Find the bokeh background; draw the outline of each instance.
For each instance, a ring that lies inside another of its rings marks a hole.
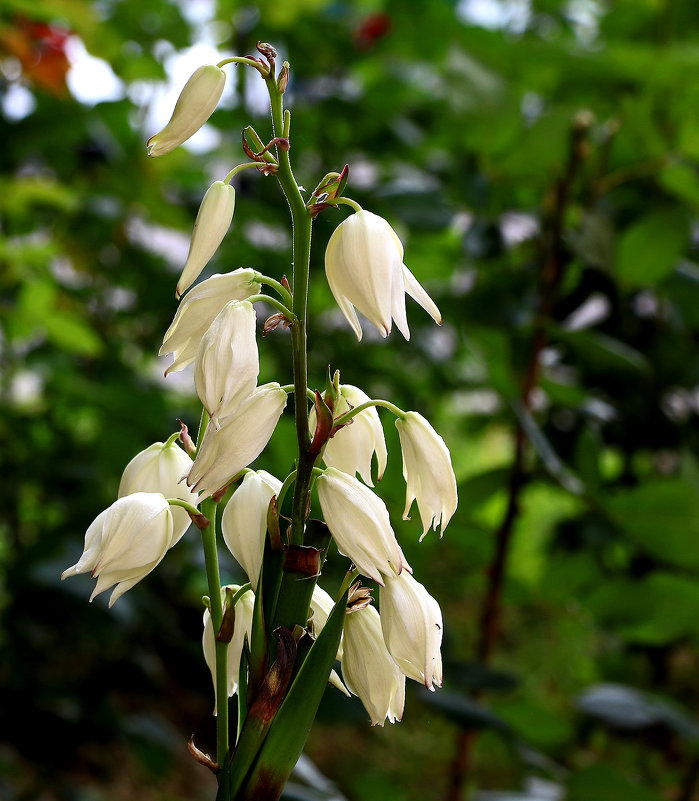
[[[418,521],[400,522],[404,493],[396,431],[386,415],[390,467],[380,485],[408,559],[445,611],[445,689],[432,695],[412,686],[402,724],[371,729],[361,706],[329,690],[306,750],[310,760],[287,797],[301,799],[492,801],[683,801],[699,798],[699,226],[699,16],[695,0],[283,0],[249,3],[232,0],[0,0],[0,465],[0,798],[51,801],[174,801],[212,798],[216,783],[185,752],[190,733],[205,750],[213,748],[212,690],[200,651],[202,563],[194,528],[149,577],[108,610],[105,596],[88,605],[89,577],[59,582],[60,571],[77,560],[88,523],[115,499],[121,471],[132,455],[176,431],[178,416],[195,428],[198,415],[190,376],[164,378],[156,352],[175,311],[174,287],[205,187],[243,159],[239,132],[249,123],[269,136],[263,85],[254,71],[231,67],[223,104],[191,144],[155,161],[146,158],[144,141],[167,120],[178,91],[195,67],[272,41],[292,64],[293,152],[296,176],[310,190],[326,172],[350,165],[349,195],[390,221],[406,244],[406,262],[440,305],[445,321],[440,329],[410,301],[411,343],[370,334],[358,345],[333,303],[322,270],[325,241],[346,212],[326,212],[316,221],[311,296],[310,381],[321,386],[328,364],[369,393],[425,413],[449,443],[460,488],[460,507],[441,541],[432,533],[420,544]],[[246,170],[238,177],[235,221],[209,271],[255,266],[279,278],[290,269],[287,209],[274,180]],[[288,339],[278,330],[261,344],[263,380],[289,381]],[[257,464],[280,475],[288,471],[294,440],[291,416]],[[231,559],[224,555],[224,579],[240,578]],[[330,555],[329,584],[340,568]]]

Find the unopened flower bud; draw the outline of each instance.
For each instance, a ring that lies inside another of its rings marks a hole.
[[[188,139],[201,128],[215,110],[223,91],[225,83],[225,74],[222,69],[215,65],[205,65],[197,69],[189,79],[181,92],[170,120],[162,130],[147,141],[148,155],[152,157],[163,155],[171,151]]]
[[[285,61],[279,74],[277,81],[277,85],[278,91],[282,94],[285,92],[288,85],[290,67],[289,63]]]
[[[235,206],[235,190],[231,185],[217,180],[209,188],[204,196],[196,218],[187,259],[176,289],[176,294],[178,298],[196,279],[217,250],[229,228],[232,220]]]

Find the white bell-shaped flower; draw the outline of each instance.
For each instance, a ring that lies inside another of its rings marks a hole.
[[[457,507],[458,501],[456,480],[449,451],[443,439],[423,416],[416,412],[407,412],[403,419],[397,419],[395,424],[399,434],[403,460],[403,475],[406,482],[406,502],[403,518],[409,519],[408,514],[413,501],[416,499],[423,527],[422,541],[431,525],[435,531],[438,525],[442,534]]]
[[[259,371],[259,360],[257,342],[255,334],[256,316],[254,306],[246,301],[230,301],[220,312],[202,338],[195,362],[195,385],[198,395],[214,426],[219,428],[219,418],[237,405],[241,398],[247,397],[256,388]]]
[[[235,190],[231,185],[217,180],[209,188],[205,194],[197,214],[191,240],[188,256],[176,288],[176,294],[178,298],[196,279],[217,250],[229,228],[232,220],[235,206]]]
[[[158,355],[174,354],[174,361],[166,371],[166,375],[183,369],[194,362],[202,338],[214,320],[226,304],[232,300],[243,300],[260,292],[261,284],[254,280],[255,271],[248,268],[240,268],[231,272],[213,275],[190,290],[181,301],[177,312],[165,336]]]
[[[344,426],[327,442],[323,455],[323,460],[326,465],[351,475],[358,473],[368,486],[373,486],[371,475],[372,457],[376,453],[378,481],[382,478],[387,462],[387,452],[383,428],[376,407],[371,407],[362,411],[353,418],[351,424]],[[338,419],[352,408],[371,400],[362,390],[353,385],[343,384],[333,412],[334,419]],[[309,418],[310,433],[315,433],[316,421],[316,412],[313,406]]]
[[[236,601],[233,634],[227,650],[227,684],[228,698],[237,692],[239,683],[240,665],[245,636],[250,642],[255,595],[249,590]],[[218,701],[216,694],[216,653],[215,636],[212,624],[210,611],[207,607],[203,616],[203,625],[202,646],[205,660],[212,676],[215,698],[214,715],[217,715]],[[234,593],[241,588],[236,585],[227,585]],[[222,601],[225,601],[226,587],[221,587]]]
[[[198,499],[196,493],[192,493],[181,481],[182,475],[190,470],[193,463],[191,458],[173,441],[168,443],[156,442],[135,456],[126,466],[121,477],[118,494],[119,498],[138,492],[159,493],[166,498],[178,498],[196,506]],[[174,528],[172,544],[176,543],[187,530],[191,522],[189,515],[185,509],[177,507],[171,507]]]
[[[191,469],[187,477],[187,482],[193,492],[200,492],[199,501],[204,500],[223,487],[238,473],[260,454],[270,439],[287,401],[287,395],[278,383],[268,383],[257,388],[228,415],[220,420],[220,429],[209,423]]]
[[[98,581],[89,600],[116,584],[109,603],[110,608],[117,599],[154,569],[174,542],[174,528],[170,507],[163,495],[158,493],[135,492],[119,499],[95,519],[86,532],[84,551],[77,563],[63,572],[62,579],[78,574],[90,572]]]
[[[349,690],[359,697],[370,716],[372,724],[383,726],[386,719],[391,723],[401,720],[405,702],[405,677],[388,651],[384,642],[379,614],[372,605],[346,614],[343,637],[344,649],[342,660],[342,677]]]
[[[353,477],[333,468],[327,468],[315,482],[324,518],[340,552],[351,559],[361,573],[383,585],[384,575],[398,574],[404,569],[411,570],[392,530],[388,511],[383,501],[370,489]]]
[[[403,263],[403,245],[386,219],[362,209],[344,220],[331,235],[325,255],[325,267],[328,283],[337,303],[360,341],[362,337],[362,330],[354,307],[367,317],[384,337],[390,333],[393,321],[407,340],[410,336],[405,305],[405,293],[409,294],[441,325],[441,315],[437,307],[417,280]]]
[[[380,592],[381,623],[385,642],[389,652],[405,675],[425,685],[426,689],[433,690],[435,685],[442,687],[442,663],[440,651],[443,631],[441,610],[438,603],[412,575],[405,571],[400,576],[386,577],[385,585]]]
[[[266,471],[260,471],[246,473],[241,483],[228,502],[221,518],[221,528],[224,541],[236,560],[246,572],[252,588],[256,590],[262,562],[267,524],[267,515],[271,498],[278,494],[283,483]]]
[[[163,155],[171,151],[188,139],[201,128],[211,115],[218,104],[225,85],[225,74],[221,68],[215,65],[205,65],[198,68],[188,80],[179,96],[170,120],[162,130],[147,141],[148,155],[152,157]]]

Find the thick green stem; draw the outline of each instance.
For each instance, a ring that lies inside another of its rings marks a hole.
[[[210,601],[210,613],[215,637],[221,626],[223,615],[217,547],[215,522],[217,505],[211,498],[202,502],[202,512],[210,522],[209,526],[201,532],[203,545]],[[217,738],[217,762],[222,765],[228,751],[228,703],[227,680],[227,654],[228,644],[215,640],[216,658]]]
[[[306,319],[310,261],[311,227],[312,221],[292,172],[288,150],[277,148],[279,165],[277,176],[290,208],[293,230],[293,270],[292,279],[293,301],[292,311],[297,318],[292,330],[295,419],[299,452],[292,510],[291,543],[301,545],[304,540],[304,524],[312,470],[316,456],[308,452],[310,441],[308,421],[308,404],[306,400],[307,376],[307,346]],[[266,79],[270,96],[274,136],[281,136],[285,128],[284,122],[283,95],[278,91],[274,76]]]

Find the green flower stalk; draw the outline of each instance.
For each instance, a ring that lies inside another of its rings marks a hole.
[[[88,528],[83,555],[62,577],[90,571],[98,579],[94,595],[116,584],[111,603],[151,572],[193,521],[201,531],[207,586],[202,647],[214,684],[217,752],[213,760],[190,746],[197,759],[218,774],[217,801],[277,801],[303,749],[327,683],[359,696],[373,725],[399,721],[404,712],[406,676],[430,688],[441,683],[441,613],[438,603],[412,575],[383,501],[372,487],[372,464],[375,456],[379,480],[389,459],[379,410],[397,415],[406,484],[406,515],[416,500],[424,528],[445,528],[456,507],[456,483],[447,446],[421,414],[403,411],[389,401],[372,399],[359,387],[341,384],[338,371],[322,391],[309,385],[307,359],[307,308],[312,222],[320,214],[347,205],[354,211],[332,234],[325,257],[327,279],[336,300],[360,340],[359,309],[386,337],[393,324],[409,338],[404,295],[409,294],[439,323],[442,319],[435,304],[403,263],[403,246],[388,222],[344,195],[350,170],[326,173],[306,204],[291,167],[291,115],[284,107],[284,93],[293,76],[286,61],[278,72],[274,47],[258,42],[260,57],[236,57],[198,69],[184,88],[169,124],[148,142],[149,156],[163,155],[179,145],[203,125],[218,104],[225,80],[221,67],[232,62],[255,68],[267,85],[273,122],[267,144],[249,127],[243,146],[247,159],[208,189],[198,211],[187,261],[177,285],[177,298],[186,292],[159,351],[175,357],[166,374],[194,365],[194,385],[204,408],[196,445],[183,424],[179,437],[187,452],[175,444],[176,435],[141,452],[125,468],[119,499]],[[235,206],[235,191],[229,183],[243,169],[275,176],[292,213],[293,250],[286,274],[271,277],[249,268],[213,275],[192,288],[229,230]],[[276,311],[261,327],[265,336],[282,327],[290,330],[292,385],[257,384],[261,361],[254,304],[262,300]],[[272,468],[277,476],[250,467],[274,435],[290,394],[293,398],[297,448]],[[346,576],[335,599],[318,585],[331,539],[349,560]],[[249,585],[220,587],[218,520],[225,545],[248,575]],[[381,616],[372,602],[371,591],[355,580],[360,573],[381,586]],[[236,696],[237,726],[229,727],[229,699]],[[344,684],[334,668],[340,659]]]

